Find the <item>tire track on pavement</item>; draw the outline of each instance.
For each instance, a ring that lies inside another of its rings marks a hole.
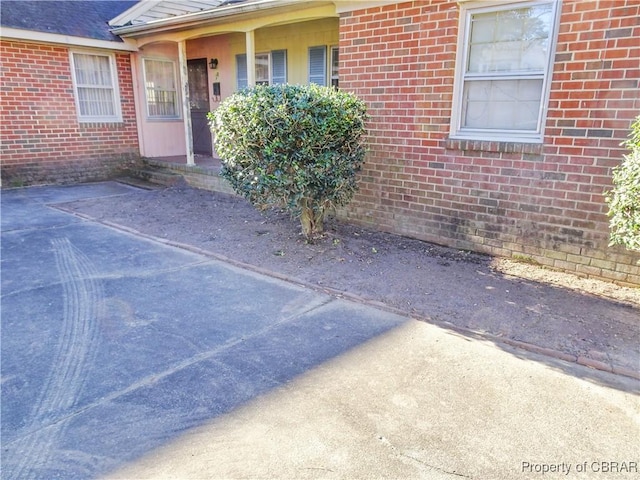
[[[31,417],[25,436],[13,443],[14,460],[3,473],[9,475],[5,478],[23,479],[36,478],[38,469],[47,467],[56,452],[56,443],[66,428],[66,420],[56,422],[56,418],[65,417],[77,402],[86,380],[96,351],[95,345],[98,332],[98,320],[104,304],[103,286],[98,277],[96,268],[86,255],[72,245],[68,238],[59,238],[51,241],[62,288],[63,316],[57,345],[51,363],[51,368],[44,382],[38,399],[33,406]],[[56,463],[60,463],[61,458],[57,458]]]

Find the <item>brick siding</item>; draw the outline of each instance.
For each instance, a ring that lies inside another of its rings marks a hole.
[[[2,40],[0,44],[0,53],[2,60],[2,83],[0,104],[1,126],[1,153],[3,186],[49,183],[67,183],[105,179],[115,174],[122,168],[139,159],[139,153],[130,59],[129,53],[116,53],[123,122],[117,123],[79,123],[77,119],[70,65],[69,51],[66,47]]]
[[[625,151],[619,144],[627,137],[632,119],[640,113],[640,24],[640,4],[635,0],[563,2],[544,141],[542,145],[453,140],[448,138],[452,104],[459,11],[457,1],[435,1],[429,2],[415,1],[342,14],[340,21],[340,86],[366,100],[371,116],[369,153],[360,180],[360,191],[350,206],[338,213],[348,220],[445,245],[508,257],[519,256],[532,258],[545,265],[589,277],[603,278],[622,284],[640,284],[639,255],[618,247],[608,247],[608,216],[602,192],[611,187],[611,169],[619,164]]]

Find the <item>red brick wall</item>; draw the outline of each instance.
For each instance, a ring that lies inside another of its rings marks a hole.
[[[116,53],[123,121],[120,123],[99,123],[95,124],[79,123],[77,118],[70,67],[69,49],[65,47],[1,40],[0,53],[2,60],[2,81],[0,109],[1,121],[0,131],[1,144],[2,178],[4,186],[40,183],[65,183],[103,179],[114,174],[123,166],[137,159],[139,154],[130,60],[129,53]]]
[[[340,87],[356,93],[368,103],[370,115],[370,153],[360,179],[360,190],[350,207],[339,213],[350,220],[441,244],[503,256],[530,257],[546,265],[582,275],[609,279],[624,284],[640,284],[639,255],[620,248],[608,248],[608,220],[603,192],[610,187],[611,170],[626,152],[619,145],[627,136],[632,119],[640,113],[640,23],[640,4],[637,0],[563,1],[544,145],[448,140],[453,91],[459,12],[457,1],[429,1],[416,1],[342,14],[340,22]]]

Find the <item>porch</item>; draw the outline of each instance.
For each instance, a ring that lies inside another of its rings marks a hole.
[[[112,20],[114,32],[136,43],[138,50],[132,54],[132,76],[137,87],[133,94],[136,106],[140,152],[144,158],[160,159],[161,163],[208,166],[212,163],[196,155],[215,156],[213,137],[209,127],[208,113],[216,110],[223,100],[242,88],[258,84],[279,84],[283,83],[337,85],[339,57],[339,17],[334,4],[327,2],[296,2],[292,0],[265,2],[258,10],[244,11],[239,5],[224,6],[212,0],[210,10],[199,12],[196,21],[186,11],[176,17],[167,15],[164,8],[154,7],[152,2],[142,2],[139,10],[131,10],[125,17]],[[178,25],[182,19],[192,21],[187,27]],[[151,21],[149,15],[162,18]]]

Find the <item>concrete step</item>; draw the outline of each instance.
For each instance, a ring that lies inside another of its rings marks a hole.
[[[166,186],[174,186],[183,182],[184,182],[182,175],[176,173],[161,169],[150,167],[145,168],[130,170],[130,176],[145,182]]]
[[[136,177],[130,175],[115,178],[116,181],[123,184],[147,190],[154,190],[162,188],[162,186],[158,184],[147,181]]]

